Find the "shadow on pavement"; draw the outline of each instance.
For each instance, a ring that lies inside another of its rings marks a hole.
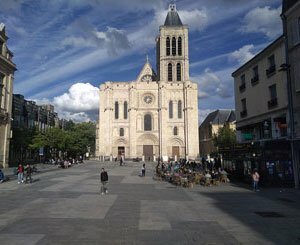
[[[300,244],[300,204],[300,198],[299,191],[295,190],[281,191],[283,190],[272,188],[274,189],[264,189],[259,192],[245,191],[235,191],[235,190],[223,192],[199,192],[199,194],[206,196],[214,201],[212,205],[239,221],[258,234],[260,234],[263,239],[275,244]]]

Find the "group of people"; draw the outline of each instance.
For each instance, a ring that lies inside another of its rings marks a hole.
[[[224,169],[220,168],[214,168],[218,165],[211,164],[201,163],[203,162],[198,163],[194,161],[189,161],[182,159],[183,160],[171,162],[173,161],[166,162],[168,163],[158,161],[156,168],[156,175],[160,178],[164,180],[168,181],[177,185],[178,183],[178,179],[182,179],[182,181],[185,185],[183,186],[188,186],[189,183],[197,184],[210,185],[213,183],[217,184],[219,180],[219,182],[229,182],[228,173]]]
[[[31,178],[33,171],[33,169],[30,164],[27,164],[25,167],[21,164],[20,163],[17,169],[17,176],[18,184],[25,183],[23,182],[27,183],[29,183],[27,182],[32,183],[32,176]],[[25,181],[24,178],[24,173],[25,175]]]

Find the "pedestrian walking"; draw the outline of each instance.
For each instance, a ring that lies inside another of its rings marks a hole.
[[[145,162],[142,166],[142,171],[141,169],[142,177],[145,177],[146,168],[145,167]]]
[[[4,174],[0,168],[0,183],[4,182],[5,181],[5,177]]]
[[[101,185],[101,192],[102,196],[104,194],[108,194],[107,184],[108,182],[108,175],[104,168],[103,167],[100,175]]]
[[[29,180],[29,182],[32,183],[32,179],[31,176],[32,172],[32,168],[31,168],[30,164],[27,164],[25,170],[25,183],[28,183],[28,178]]]
[[[258,186],[260,176],[257,171],[257,169],[254,169],[253,174],[252,172],[253,187],[253,191],[259,191]]]
[[[23,168],[22,164],[19,164],[17,171],[18,175],[17,173],[18,183],[19,184],[24,182],[23,176],[24,178],[24,166]]]

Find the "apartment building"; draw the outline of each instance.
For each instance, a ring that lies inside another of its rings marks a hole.
[[[9,152],[9,148],[11,135],[11,123],[12,103],[13,85],[14,77],[14,73],[16,70],[16,65],[12,62],[13,54],[8,48],[7,43],[8,37],[7,37],[4,24],[0,22],[0,168],[4,168],[8,167]]]
[[[28,149],[28,143],[25,138],[30,136],[30,129],[34,128],[38,130],[43,131],[49,128],[55,127],[59,127],[59,119],[57,114],[54,110],[54,105],[37,105],[35,101],[26,100],[23,95],[17,94],[13,94],[12,115],[12,123],[11,128],[12,132],[12,136],[10,148],[10,165],[14,165],[23,160],[24,159],[32,159],[40,157],[35,152]]]
[[[265,180],[271,183],[275,182],[280,183],[293,182],[293,170],[290,144],[288,138],[290,131],[289,125],[290,123],[290,118],[288,110],[287,76],[286,71],[283,67],[285,63],[285,44],[284,37],[282,35],[249,61],[233,72],[235,95],[236,119],[237,139],[239,143],[249,145],[249,152],[253,152],[244,157],[242,165],[250,172],[254,168],[258,168]]]

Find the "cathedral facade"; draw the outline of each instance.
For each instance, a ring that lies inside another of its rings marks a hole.
[[[100,158],[109,157],[141,158],[145,160],[155,160],[159,157],[165,159],[172,158],[176,160],[181,158],[194,159],[199,156],[198,121],[198,93],[197,84],[189,80],[188,28],[182,24],[175,5],[169,5],[169,10],[164,25],[160,26],[159,33],[156,42],[157,73],[156,74],[147,59],[139,75],[135,81],[127,82],[113,82],[109,81],[100,85],[99,129],[97,135],[98,140],[97,154]]]

